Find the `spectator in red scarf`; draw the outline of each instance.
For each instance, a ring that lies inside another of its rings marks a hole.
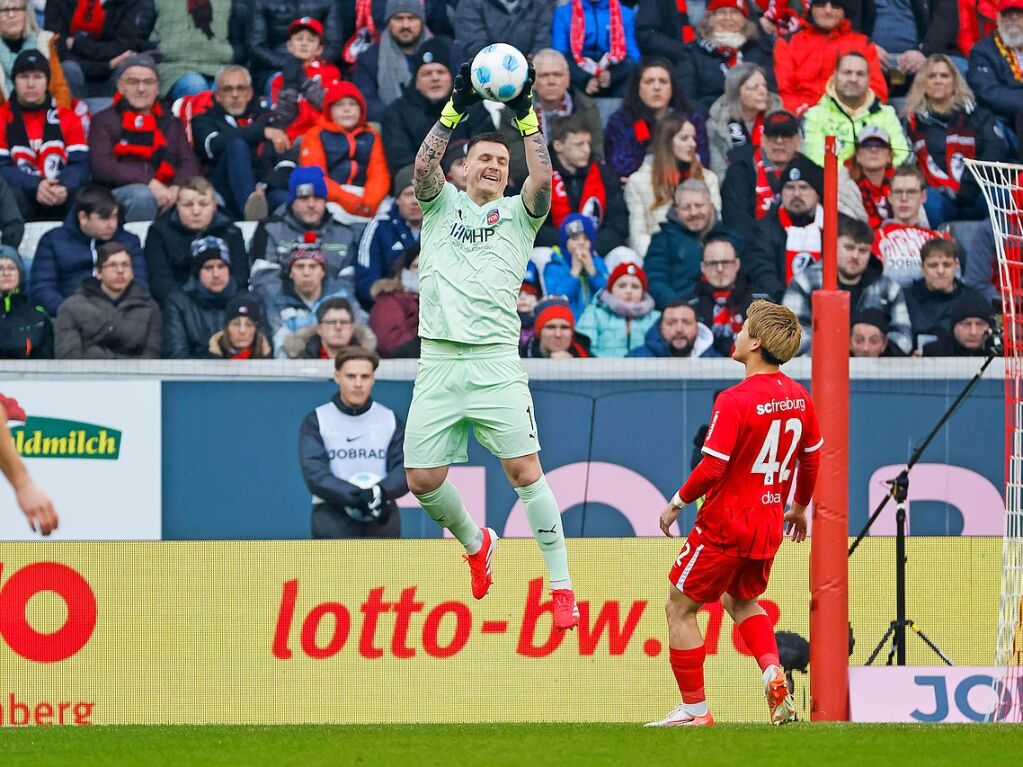
[[[965,79],[949,57],[941,54],[932,54],[918,74],[906,99],[904,110],[908,138],[917,166],[924,175],[928,191],[924,205],[931,227],[938,227],[947,220],[972,220],[986,217],[986,207],[977,184],[965,167],[964,159],[980,159],[990,161],[1003,161],[1008,159],[1009,152],[1003,129],[989,110],[979,106]]]
[[[735,339],[745,320],[745,313],[753,299],[733,238],[722,233],[709,236],[704,245],[701,266],[702,279],[696,284],[694,305],[698,321],[712,330],[714,348],[721,356],[731,356]]]
[[[121,64],[143,50],[155,17],[150,13],[149,23],[142,23],[142,3],[135,0],[48,0],[45,12],[45,28],[58,34],[58,51],[71,92],[78,98],[113,96],[117,81],[117,71]]]
[[[14,91],[11,99],[0,107],[0,173],[10,186],[25,221],[62,220],[69,211],[73,195],[89,178],[88,153],[83,127],[77,114],[71,109],[59,107],[48,89],[50,77],[49,63],[41,53],[34,49],[26,49],[18,55],[12,68]]]
[[[179,120],[165,111],[157,101],[159,78],[156,66],[151,57],[140,55],[126,60],[118,67],[117,92],[113,106],[97,114],[93,120],[89,138],[90,156],[94,180],[112,189],[122,206],[125,221],[152,221],[158,213],[169,209],[176,201],[180,182],[201,174],[199,165]]]
[[[707,13],[696,28],[697,39],[687,47],[679,63],[676,75],[680,84],[689,98],[702,114],[707,114],[714,102],[725,93],[725,74],[737,65],[746,62],[759,65],[773,81],[771,43],[749,18],[749,0],[710,0],[707,5]]]
[[[854,51],[863,55],[868,62],[870,87],[879,100],[886,101],[888,91],[875,48],[863,34],[853,31],[846,17],[846,0],[812,0],[808,16],[803,27],[789,38],[778,38],[774,48],[774,64],[779,93],[786,108],[800,115],[820,100],[835,69],[836,62],[840,56]]]
[[[269,86],[272,105],[276,106],[281,102],[283,89],[289,98],[296,98],[297,115],[286,129],[288,138],[293,141],[318,124],[321,114],[323,93],[341,79],[340,71],[324,59],[323,27],[319,20],[311,17],[300,17],[289,25],[289,33],[286,49],[291,58],[283,71],[272,76]]]
[[[553,173],[551,210],[537,234],[535,246],[553,247],[559,243],[558,228],[570,213],[580,213],[590,218],[597,230],[596,251],[605,254],[625,243],[628,235],[628,212],[617,175],[603,163],[593,158],[591,148],[591,135],[585,122],[581,117],[575,115],[556,120],[551,130],[551,154]]]
[[[262,305],[258,299],[251,294],[239,293],[228,303],[225,313],[224,327],[210,338],[208,348],[208,356],[212,358],[239,359],[265,359],[271,357],[271,345],[260,328],[262,321]]]
[[[998,0],[997,29],[991,34],[978,41],[971,51],[968,80],[980,104],[989,109],[1016,134],[1016,149],[1019,156],[1020,118],[1023,113],[1023,0]]]
[[[633,9],[623,6],[620,0],[571,0],[554,10],[551,39],[553,47],[568,58],[573,84],[591,96],[621,97],[625,91],[628,77],[640,59],[640,52],[635,37],[635,18]]]
[[[777,94],[771,92],[765,71],[758,65],[750,63],[741,63],[730,69],[725,78],[725,92],[711,107],[707,124],[707,130],[710,142],[711,168],[721,179],[727,173],[733,151],[747,147],[758,148],[762,144],[765,115],[781,108],[781,101]]]
[[[607,163],[623,180],[638,170],[650,148],[651,140],[658,121],[671,112],[688,116],[697,130],[698,153],[704,166],[709,165],[709,150],[705,122],[691,107],[673,76],[671,64],[665,59],[647,56],[634,71],[620,108],[609,116],[605,129],[605,155]]]
[[[926,225],[922,215],[927,195],[927,190],[921,173],[915,166],[907,165],[896,168],[890,180],[889,195],[890,218],[875,228],[874,253],[884,265],[884,273],[905,289],[921,275],[921,250],[926,243],[936,238],[943,239],[947,237]]]
[[[722,184],[722,208],[724,225],[748,242],[756,222],[766,216],[769,210],[781,201],[782,171],[798,153],[802,140],[799,121],[790,111],[780,110],[768,113],[764,119],[761,147],[742,147],[736,150]]]
[[[654,55],[662,57],[677,65],[685,53],[686,46],[695,40],[695,31],[690,22],[686,0],[639,0],[636,15],[636,34],[640,49],[644,55]]]
[[[855,153],[844,164],[839,172],[838,203],[839,212],[866,222],[875,229],[892,217],[889,196],[891,179],[893,175],[891,141],[886,130],[876,125],[867,125],[856,136]]]

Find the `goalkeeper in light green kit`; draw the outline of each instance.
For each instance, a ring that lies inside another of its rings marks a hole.
[[[545,479],[538,457],[540,447],[528,381],[517,352],[521,325],[515,306],[536,233],[550,209],[552,165],[532,104],[533,67],[521,94],[507,104],[524,141],[528,174],[519,196],[504,197],[509,168],[508,142],[497,132],[474,136],[467,145],[465,193],[446,182],[439,166],[454,127],[480,98],[470,85],[469,64],[463,64],[455,80],[452,95],[415,157],[414,190],[423,212],[419,266],[421,355],[406,430],[404,448],[408,484],[426,512],[466,547],[474,597],[481,600],[492,583],[491,559],[498,539],[492,528],[479,529],[469,515],[456,488],[446,479],[450,463],[466,461],[469,423],[481,444],[501,460],[504,470],[522,501],[548,569],[556,628],[563,630],[576,627],[579,617],[570,580],[559,506]]]

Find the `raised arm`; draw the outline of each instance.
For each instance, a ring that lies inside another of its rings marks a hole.
[[[430,201],[439,194],[445,181],[440,167],[440,163],[447,147],[453,130],[465,116],[470,108],[481,99],[471,86],[469,62],[464,62],[455,78],[451,96],[442,111],[439,119],[425,138],[417,153],[414,164],[414,191],[417,198],[424,201]]]
[[[528,175],[522,186],[522,199],[529,213],[535,218],[545,217],[550,209],[552,174],[552,165],[547,146],[546,139],[540,129],[538,118],[533,107],[532,85],[535,78],[534,68],[530,63],[527,80],[520,94],[506,104],[514,115],[512,122],[523,138]]]

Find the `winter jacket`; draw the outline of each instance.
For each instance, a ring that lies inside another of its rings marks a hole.
[[[447,96],[435,103],[430,101],[415,88],[412,80],[402,96],[387,107],[381,120],[381,131],[388,164],[392,176],[404,167],[414,163],[415,157],[423,141],[439,118],[442,109],[447,100]],[[449,143],[470,137],[477,134],[494,130],[493,121],[482,104],[476,104],[452,133]]]
[[[393,274],[396,263],[406,249],[418,241],[418,231],[414,232],[405,220],[401,217],[397,204],[392,204],[386,215],[375,218],[365,227],[359,241],[358,256],[355,266],[355,286],[356,294],[362,306],[368,310],[373,304],[372,290],[377,281],[389,277]]]
[[[82,282],[93,275],[95,269],[96,249],[104,243],[87,237],[80,229],[72,211],[60,227],[49,230],[40,238],[31,267],[30,289],[33,301],[44,308],[51,317],[55,317],[62,302],[74,293]],[[132,258],[134,277],[134,282],[144,286],[148,284],[146,266],[139,240],[135,235],[119,228],[112,239],[125,245]]]
[[[1010,126],[1015,125],[1016,118],[1023,110],[1023,83],[1016,81],[1008,61],[1002,56],[994,42],[993,35],[988,35],[977,42],[972,49],[970,55],[970,64],[967,80],[980,104],[993,112]]]
[[[873,125],[885,129],[891,141],[893,166],[901,165],[909,157],[909,146],[897,114],[891,106],[882,103],[870,93],[864,105],[852,112],[840,102],[829,83],[828,91],[820,101],[804,115],[803,124],[804,141],[801,151],[818,165],[824,165],[825,137],[833,134],[838,140],[839,161],[844,162],[854,154],[857,134],[866,126]]]
[[[638,140],[636,132],[636,125],[639,118],[630,111],[620,108],[610,115],[605,126],[605,155],[608,166],[621,177],[628,177],[638,170],[650,148],[650,141],[654,132],[655,122],[652,118],[645,121],[650,137],[642,141]],[[696,127],[697,141],[697,151],[704,166],[709,167],[710,159],[706,125],[703,117],[698,114],[694,114],[688,117]]]
[[[104,22],[102,34],[97,40],[84,31],[75,32],[73,46],[68,49],[66,42],[70,34],[71,22],[80,0],[48,0],[45,9],[45,28],[59,34],[58,51],[62,61],[72,61],[78,64],[89,81],[104,82],[111,77],[110,61],[128,50],[140,51],[145,50],[148,31],[140,18],[145,11],[145,4],[134,0],[108,0],[104,4]]]
[[[636,35],[641,52],[646,56],[662,56],[677,65],[685,53],[686,45],[696,37],[687,12],[679,10],[677,0],[639,0],[636,12]]]
[[[152,158],[148,159],[129,157],[118,158],[114,154],[114,148],[122,138],[122,102],[120,102],[96,114],[92,120],[89,136],[89,152],[93,179],[98,183],[113,188],[134,184],[147,184],[155,178],[158,163],[154,163]],[[174,168],[174,177],[170,183],[178,184],[201,174],[201,169],[180,121],[171,113],[160,108],[156,123],[166,139],[166,161]]]
[[[582,273],[578,277],[571,275],[571,256],[559,245],[552,249],[550,259],[544,267],[544,283],[548,296],[564,296],[568,300],[574,316],[577,321],[593,299],[603,291],[606,285],[609,272],[603,258],[594,251],[592,258],[596,273],[592,276]]]
[[[340,25],[340,4],[332,0],[253,0],[250,45],[251,66],[257,87],[263,84],[272,72],[283,69],[287,54],[288,26],[296,19],[307,16],[316,18],[324,27],[324,49],[322,58],[330,62],[338,59],[343,41]]]
[[[262,331],[258,331],[251,347],[251,353],[247,349],[244,355],[237,350],[233,350],[227,347],[226,330],[220,330],[210,338],[206,352],[205,357],[211,359],[270,359],[273,352],[270,342]]]
[[[400,278],[385,278],[377,281],[372,288],[374,303],[369,318],[369,327],[376,336],[378,350],[382,357],[393,357],[398,350],[418,337],[420,297],[418,293],[403,289]]]
[[[163,357],[173,359],[199,359],[207,356],[210,339],[223,328],[227,303],[238,292],[233,279],[224,291],[213,294],[193,278],[181,289],[171,293],[164,302],[163,321]]]
[[[286,343],[291,335],[305,328],[313,327],[317,324],[316,313],[320,305],[325,301],[332,298],[344,298],[352,302],[354,315],[353,319],[356,325],[366,325],[367,316],[348,289],[349,283],[329,279],[324,282],[320,298],[310,303],[299,296],[290,278],[284,275],[280,280],[280,287],[271,295],[260,294],[268,308],[268,318],[275,358],[283,359],[288,357]],[[309,335],[301,337],[302,348],[309,340]],[[294,341],[289,348],[295,352]]]
[[[369,48],[359,55],[353,67],[351,78],[353,83],[363,95],[366,101],[366,119],[375,123],[380,123],[386,108],[391,104],[383,102],[379,94],[378,80],[380,47],[379,43],[374,43]],[[414,53],[412,56],[406,55],[410,74],[416,57]],[[420,38],[420,43],[427,39],[425,35]]]
[[[924,338],[929,335],[938,338],[952,336],[951,312],[956,302],[961,298],[984,299],[979,293],[956,279],[951,293],[941,293],[928,289],[925,280],[921,277],[903,291],[910,316],[915,349],[920,348],[936,338]]]
[[[0,173],[0,242],[5,245],[9,245],[17,249],[20,245],[24,232],[24,221],[13,193],[10,187]]]
[[[723,223],[729,229],[741,237],[744,242],[752,244],[754,229],[758,220],[757,215],[757,197],[756,193],[757,173],[753,150],[749,147],[739,147],[733,155],[733,159],[724,178],[721,190]],[[775,197],[780,201],[781,181],[775,172],[767,172],[768,183],[775,193]],[[763,161],[766,167],[768,162],[765,155]]]
[[[660,329],[660,322],[658,321],[647,330],[643,345],[633,349],[626,356],[632,358],[664,358],[673,357],[678,358],[683,355],[673,354],[670,344],[663,336]],[[714,340],[712,332],[703,323],[697,322],[697,335],[689,354],[684,356],[688,358],[711,357],[720,356],[714,347]]]
[[[213,37],[208,37],[205,31],[197,27],[188,11],[189,3],[176,0],[155,0],[156,20],[152,40],[157,43],[160,54],[158,67],[160,80],[160,96],[165,98],[177,80],[189,71],[196,71],[211,79],[222,66],[233,63],[234,51],[228,39],[228,21],[232,6],[232,0],[208,0],[212,11],[212,17],[208,29]]]
[[[855,317],[857,313],[869,309],[880,309],[889,321],[888,340],[908,355],[913,349],[912,324],[903,291],[896,282],[883,275],[880,262],[872,256],[859,285],[859,299],[854,306],[850,306],[850,316]],[[823,288],[823,268],[821,263],[815,262],[802,272],[794,276],[784,295],[783,304],[795,313],[802,327],[802,337],[798,353],[802,355],[809,351],[812,338],[812,325],[811,296],[814,291]],[[854,286],[846,286],[839,280],[839,289],[848,290]]]
[[[554,172],[560,177],[572,212],[587,213],[580,209],[585,182],[593,163],[597,165],[603,184],[606,201],[606,206],[599,223],[595,221],[597,228],[595,247],[598,252],[605,254],[617,247],[626,244],[629,227],[629,214],[625,204],[621,184],[616,174],[604,164],[594,160],[589,167],[575,173],[570,172],[561,165],[556,155],[551,151],[551,159]],[[558,226],[554,223],[553,212],[549,212],[537,233],[534,246],[551,247],[559,243]]]
[[[733,136],[731,125],[733,121],[726,98],[722,95],[710,108],[707,124],[707,130],[710,147],[710,169],[720,178],[724,178],[730,166],[733,151],[743,148],[751,148],[748,135],[751,126],[747,125],[745,135]],[[774,93],[769,93],[766,114],[782,108],[781,99]]]
[[[727,64],[714,50],[713,44],[699,37],[696,41],[687,45],[676,70],[676,78],[689,100],[704,115],[708,115],[712,105],[725,93],[725,76],[728,70]],[[775,90],[771,44],[766,35],[759,34],[740,48],[741,62],[756,64],[766,71],[770,92]]]
[[[629,177],[624,187],[624,194],[629,220],[629,247],[642,256],[646,254],[652,237],[666,219],[667,215],[673,204],[672,199],[655,208],[655,192],[653,186],[653,156],[648,154],[638,170]],[[707,184],[712,202],[719,216],[722,203],[719,181],[717,175],[708,169],[704,169],[702,180]]]
[[[591,157],[601,163],[605,161],[604,148],[604,132],[603,123],[597,102],[582,91],[569,87],[569,94],[572,108],[570,114],[579,117],[589,129],[591,138]],[[520,187],[528,175],[525,157],[524,143],[518,130],[512,123],[513,115],[510,109],[502,108],[499,113],[499,130],[509,143],[509,159],[510,183]],[[549,117],[541,108],[539,104],[535,104],[535,109],[546,137],[550,140],[550,124],[558,116],[552,112]]]
[[[424,6],[425,24],[434,34],[443,35],[453,39],[454,33],[452,21],[457,0],[427,0],[419,5]],[[347,40],[354,31],[356,15],[355,2],[344,2],[341,7],[341,28],[344,34],[343,39]],[[371,0],[372,15],[377,29],[382,31],[387,25],[385,16],[386,12],[387,0]]]
[[[959,13],[957,0],[909,0],[909,5],[913,15],[922,53],[926,56],[937,53],[952,56],[963,56],[956,41],[959,29]],[[872,38],[876,20],[875,13],[866,14],[861,28],[868,38]]]
[[[800,114],[819,101],[824,94],[828,81],[833,75],[838,57],[852,51],[860,52],[866,57],[869,67],[871,89],[882,102],[887,100],[888,92],[875,47],[862,33],[852,31],[849,20],[844,20],[832,29],[825,32],[809,23],[788,39],[779,36],[774,46],[774,70],[779,93],[786,108]]]
[[[13,259],[19,271],[19,287],[9,293],[0,293],[0,359],[53,359],[53,333],[51,323],[43,308],[35,305],[20,287],[26,283],[26,276],[23,261],[19,255],[14,253],[3,257]]]
[[[644,269],[649,281],[649,293],[654,298],[657,308],[662,309],[671,300],[692,293],[701,277],[703,241],[679,222],[673,206],[668,212],[666,219],[651,239],[644,261]]]
[[[550,0],[523,0],[514,11],[510,11],[501,0],[459,0],[452,16],[456,44],[464,51],[466,60],[471,60],[482,48],[491,43],[502,42],[509,44],[528,56],[551,46],[551,35],[553,4]]]
[[[753,299],[749,284],[744,274],[740,272],[725,301],[723,309],[719,311],[715,297],[716,290],[704,278],[698,281],[695,290],[695,301],[693,305],[696,312],[698,321],[710,329],[714,340],[714,349],[722,356],[731,356],[735,338],[745,319],[746,312]]]
[[[61,306],[54,325],[56,359],[159,359],[161,354],[161,314],[157,304],[145,287],[133,281],[116,303],[102,290],[98,279],[89,276]]]
[[[953,334],[930,342],[924,345],[922,351],[922,356],[927,357],[986,357],[989,351],[983,346],[978,349],[968,349],[958,342]]]
[[[604,54],[610,52],[610,19],[609,0],[582,0],[585,23],[585,35],[581,53],[594,61],[599,61]],[[551,47],[561,52],[568,61],[571,80],[576,88],[583,89],[592,76],[577,65],[571,51],[571,20],[572,2],[557,7],[554,11],[552,20]],[[638,62],[641,55],[635,36],[635,11],[623,3],[621,7],[623,29],[626,47],[624,62]],[[631,67],[618,65],[610,68],[612,86],[616,85],[629,75]]]
[[[219,103],[215,102],[207,109],[194,117],[191,123],[192,141],[196,155],[205,164],[216,165],[228,142],[238,137],[249,146],[253,164],[257,178],[262,178],[269,169],[270,151],[261,154],[257,151],[265,140],[265,129],[274,122],[275,113],[262,110],[254,99],[244,116],[252,119],[247,126],[239,127],[236,117],[230,116]]]
[[[585,310],[576,325],[575,331],[590,338],[590,352],[594,357],[621,358],[645,343],[647,331],[652,327],[657,327],[661,313],[655,309],[653,298],[647,293],[638,304],[626,304],[605,290],[601,292]]]
[[[286,267],[291,252],[295,246],[303,242],[306,232],[314,232],[319,239],[321,251],[325,257],[328,281],[334,281],[344,286],[349,296],[354,296],[355,252],[356,235],[352,228],[335,221],[327,211],[319,223],[309,227],[296,217],[288,206],[283,206],[267,219],[259,224],[250,245],[251,287],[266,296],[272,296],[281,289],[281,270]]]
[[[742,256],[744,270],[747,274],[753,293],[762,295],[775,302],[780,302],[786,289],[786,252],[787,234],[779,219],[779,207],[775,206],[762,218],[755,223],[749,241],[749,245]],[[818,205],[816,215],[819,225],[823,225],[823,209]],[[808,225],[807,221],[798,225]]]
[[[0,174],[11,187],[20,189],[27,198],[33,200],[43,175],[41,166],[47,167],[47,177],[60,182],[68,191],[69,200],[73,200],[76,193],[89,179],[89,160],[85,134],[81,119],[73,109],[57,107],[55,111],[61,134],[60,148],[66,155],[66,161],[54,167],[55,173],[50,170],[46,157],[40,158],[45,130],[44,122],[50,119],[53,111],[49,106],[33,110],[24,110],[21,114],[28,146],[11,146],[10,124],[17,118],[10,102],[0,105]],[[56,148],[53,141],[44,148],[49,152]]]
[[[316,324],[304,325],[285,338],[281,347],[282,354],[277,357],[292,359],[321,359],[323,351],[321,339],[317,332]],[[357,347],[370,351],[377,351],[377,340],[375,334],[370,328],[360,324],[354,324],[350,346]]]
[[[366,105],[361,93],[349,83],[343,83],[331,88],[329,97],[324,98],[319,123],[304,135],[301,142],[300,165],[318,167],[324,171],[329,201],[336,203],[352,215],[366,217],[374,216],[382,200],[390,193],[391,179],[380,134],[366,123]],[[332,105],[346,96],[360,102],[361,118],[353,130],[349,131],[334,123],[330,116]]]
[[[192,276],[192,244],[195,240],[210,236],[221,238],[228,246],[230,261],[229,268],[236,285],[244,287],[249,283],[249,264],[241,232],[227,216],[217,210],[209,227],[200,232],[186,228],[181,222],[178,212],[175,207],[161,216],[150,226],[144,250],[144,254],[151,293],[162,304],[173,294],[182,290]]]

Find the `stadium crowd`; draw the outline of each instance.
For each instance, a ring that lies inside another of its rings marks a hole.
[[[518,296],[523,357],[702,357],[728,355],[751,300],[763,296],[792,308],[804,326],[803,354],[811,347],[810,294],[821,286],[824,136],[840,139],[838,274],[851,299],[850,354],[868,356],[982,356],[998,293],[995,248],[984,199],[963,160],[1020,161],[1023,132],[1023,0],[788,0],[326,0],[0,0],[0,358],[332,358],[349,346],[378,351],[384,357],[418,357],[418,240],[423,216],[413,192],[411,163],[452,89],[454,71],[489,42],[509,42],[529,56],[535,69],[534,102],[554,165],[553,200]],[[442,167],[449,181],[463,189],[466,139],[493,130],[508,138],[510,193],[527,176],[522,143],[503,105],[484,101],[456,128]]]

